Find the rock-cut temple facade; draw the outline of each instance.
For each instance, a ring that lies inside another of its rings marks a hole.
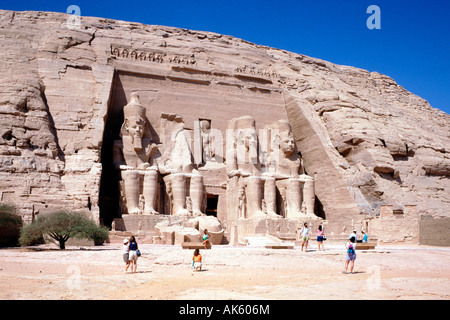
[[[0,11],[0,67],[0,202],[15,204],[26,224],[40,215],[60,208],[85,211],[97,221],[117,231],[129,231],[168,243],[174,243],[172,228],[188,240],[207,228],[214,236],[217,244],[254,234],[266,234],[285,239],[293,239],[303,223],[308,222],[313,226],[323,225],[328,235],[337,237],[362,230],[382,241],[448,244],[450,189],[450,116],[397,84],[392,78],[374,71],[339,65],[300,54],[258,45],[228,35],[82,16],[75,27],[69,15],[57,13]]]

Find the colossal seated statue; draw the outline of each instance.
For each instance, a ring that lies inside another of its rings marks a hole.
[[[301,158],[298,153],[295,142],[289,122],[284,120],[280,120],[267,127],[272,144],[271,145],[269,160],[267,164],[268,168],[264,174],[271,177],[276,181],[269,184],[266,181],[266,188],[273,191],[267,190],[265,194],[267,194],[266,203],[275,203],[274,194],[273,189],[275,185],[280,193],[285,204],[285,217],[292,219],[306,217],[314,218],[314,202],[315,198],[314,191],[314,183],[313,178],[305,174]],[[273,210],[273,206],[269,209]]]
[[[284,217],[289,219],[310,218],[315,218],[314,211],[314,179],[305,174],[303,169],[302,160],[298,153],[290,124],[284,120],[280,120],[268,126],[260,132],[262,141],[258,142],[258,137],[256,133],[255,120],[248,116],[244,116],[230,120],[227,132],[227,167],[229,179],[229,189],[230,197],[237,197],[237,218],[279,218]]]
[[[203,177],[195,168],[191,148],[190,134],[184,127],[183,119],[179,115],[171,114],[162,114],[161,119],[162,134],[164,142],[164,149],[163,156],[158,161],[158,166],[166,185],[166,190],[171,200],[171,214],[182,216],[198,216],[203,215],[204,201],[204,192]],[[188,207],[188,198],[190,202]]]
[[[120,170],[125,194],[125,204],[128,214],[159,214],[155,209],[155,203],[158,187],[158,173],[157,168],[153,163],[152,157],[157,153],[157,145],[153,143],[145,114],[145,109],[140,103],[138,93],[132,92],[129,103],[123,108],[124,117],[124,121],[121,128],[120,135],[121,139],[115,141],[114,146],[114,164],[116,168]],[[144,197],[144,207],[140,206],[140,199]],[[143,186],[141,187],[141,180]]]
[[[255,124],[255,120],[249,116],[242,116],[242,117],[230,119],[227,132],[227,166],[228,176],[231,178],[235,177],[239,179],[239,197],[241,217],[245,211],[245,218],[265,217],[266,216],[262,209],[262,197],[263,199],[260,171],[261,166],[258,159],[258,142]]]

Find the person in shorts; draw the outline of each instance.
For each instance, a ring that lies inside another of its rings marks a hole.
[[[123,260],[125,263],[125,271],[126,273],[130,265],[129,254],[128,245],[129,241],[128,239],[124,239],[123,244]]]
[[[202,243],[205,249],[206,249],[211,246],[209,240],[210,236],[207,229],[205,229],[203,234],[202,237],[202,241],[203,241]]]
[[[138,253],[137,255],[138,245],[134,236],[131,236],[129,240],[128,246],[129,254],[129,258],[131,267],[131,271],[132,273],[136,273],[137,267]]]
[[[356,245],[357,247],[356,239],[355,237],[351,237],[349,241],[346,244],[347,253],[345,265],[345,269],[342,273],[346,274],[347,272],[348,267],[350,266],[350,273],[353,273],[354,263],[356,259]]]
[[[324,239],[324,233],[322,225],[319,225],[318,229],[317,230],[317,235],[318,251],[320,251],[320,247],[322,246],[322,250],[324,251],[324,247],[323,243]]]
[[[193,257],[193,265],[192,265],[194,270],[197,271],[201,271],[202,267],[202,256],[199,251],[199,249],[195,249]]]
[[[305,253],[307,250],[308,243],[309,239],[309,236],[310,230],[307,224],[308,223],[304,223],[304,225],[301,230],[300,233],[301,240],[302,242],[301,247],[301,251],[303,251],[304,246],[305,248]]]

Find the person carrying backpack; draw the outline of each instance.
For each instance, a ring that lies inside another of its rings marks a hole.
[[[349,241],[349,242],[346,243],[347,255],[345,265],[345,269],[342,273],[346,274],[349,266],[350,264],[350,273],[353,273],[354,263],[356,259],[356,239],[355,237],[351,237]]]

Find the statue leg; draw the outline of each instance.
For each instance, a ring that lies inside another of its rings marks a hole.
[[[173,210],[172,215],[178,215],[185,216],[189,215],[189,211],[186,208],[186,178],[184,174],[180,173],[176,173],[171,175]]]
[[[314,181],[313,179],[309,179],[305,181],[304,185],[303,194],[305,203],[306,215],[310,217],[317,217],[314,212],[315,202],[315,194]]]
[[[266,205],[267,212],[267,216],[268,215],[272,217],[280,217],[276,212],[276,187],[275,178],[271,177],[267,177],[265,180],[264,185],[264,197]]]
[[[287,182],[286,198],[287,202],[287,213],[286,217],[292,219],[298,218],[303,216],[301,211],[302,197],[302,182],[298,179],[289,179]]]
[[[139,205],[139,196],[140,192],[139,177],[139,172],[135,170],[125,170],[121,172],[124,183],[126,203],[128,214],[140,214]]]
[[[203,179],[202,175],[198,174],[194,174],[191,176],[190,187],[190,195],[192,203],[192,212],[194,216],[199,216],[203,215],[202,211],[203,197]]]
[[[258,217],[264,217],[266,216],[262,210],[262,197],[261,178],[256,176],[251,176],[246,179],[246,191],[247,209],[247,213],[249,218]]]
[[[155,209],[155,204],[158,188],[158,172],[155,170],[147,170],[144,177],[143,194],[144,192],[145,205],[144,214],[159,214]]]

